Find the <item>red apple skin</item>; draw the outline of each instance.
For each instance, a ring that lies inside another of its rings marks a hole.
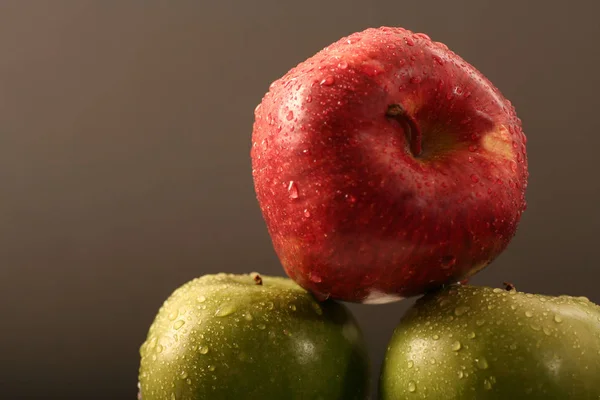
[[[526,203],[527,170],[526,139],[513,106],[480,72],[442,44],[404,29],[382,27],[353,34],[336,42],[300,64],[274,83],[255,111],[251,155],[256,194],[276,252],[287,274],[301,286],[322,298],[330,297],[350,302],[381,303],[421,294],[433,288],[469,277],[486,266],[504,250],[514,235]]]

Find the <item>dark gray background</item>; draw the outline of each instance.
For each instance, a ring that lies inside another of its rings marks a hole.
[[[254,196],[249,155],[253,111],[271,82],[291,67],[342,36],[372,26],[397,25],[420,31],[444,42],[487,75],[516,106],[528,137],[530,169],[529,205],[517,235],[507,251],[474,281],[495,286],[508,279],[525,291],[585,295],[598,303],[598,242],[600,187],[597,168],[599,99],[600,31],[596,1],[463,0],[459,1],[294,1],[265,0],[173,1],[16,1],[0,1],[0,399],[134,399],[139,347],[159,305],[176,287],[196,276],[220,271],[282,274]],[[352,306],[368,339],[376,374],[392,329],[411,301],[383,306]]]

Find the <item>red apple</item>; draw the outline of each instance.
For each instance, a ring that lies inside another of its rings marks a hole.
[[[258,200],[276,252],[288,275],[299,284],[322,298],[330,297],[352,302],[381,303],[419,294],[444,284],[461,280],[484,268],[505,249],[515,232],[526,203],[524,195],[527,183],[526,139],[512,105],[482,74],[441,43],[404,29],[383,27],[356,33],[340,40],[300,64],[274,83],[256,110],[251,152],[254,182]]]

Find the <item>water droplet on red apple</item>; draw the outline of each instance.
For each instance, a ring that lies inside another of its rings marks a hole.
[[[478,146],[473,144],[468,146],[470,147],[468,148],[470,152],[475,152],[478,148]]]
[[[319,83],[323,86],[330,86],[334,84],[335,80],[336,79],[332,76],[328,76]]]
[[[312,96],[310,95],[308,95],[306,99],[307,104],[308,103],[311,103],[312,101]]]
[[[356,203],[356,197],[354,197],[354,196],[350,194],[346,194],[345,196],[348,202],[352,204]]]
[[[415,44],[414,40],[410,37],[404,37],[405,41],[408,46],[414,46]]]
[[[417,76],[415,77],[413,77],[410,79],[410,83],[415,84],[417,84],[421,82],[421,78]]]
[[[427,34],[423,33],[416,33],[412,36],[419,38],[427,40],[431,40],[431,39]]]
[[[343,70],[348,68],[348,63],[346,61],[342,61],[338,64],[338,68],[342,69]]]
[[[303,213],[306,218],[310,218],[311,214],[309,210],[307,209],[306,208],[303,212]]]
[[[442,257],[440,261],[442,269],[448,269],[455,265],[457,260],[455,256],[451,255],[447,255],[447,256]]]
[[[440,57],[436,55],[435,55],[432,57],[434,61],[440,65],[443,65],[444,63],[443,59]]]
[[[297,185],[294,181],[290,181],[288,186],[288,190],[289,196],[291,199],[297,199],[299,196],[299,191]]]
[[[476,174],[472,174],[470,177],[471,181],[474,183],[478,183],[479,181],[479,179],[477,175]]]
[[[311,281],[316,283],[320,283],[322,280],[322,279],[318,274],[314,272],[310,272],[309,275],[310,282]]]
[[[474,162],[474,158],[471,156],[468,157],[468,162],[471,163],[473,163]]]
[[[293,111],[290,110],[287,115],[286,118],[289,121],[293,119],[294,118],[294,114]]]

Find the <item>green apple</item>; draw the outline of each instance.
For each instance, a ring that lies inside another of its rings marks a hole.
[[[556,297],[521,293],[508,285],[507,289],[466,286],[453,286],[419,299],[402,320],[396,329],[387,350],[380,379],[380,398],[384,400],[416,399],[443,400],[462,399],[565,399],[579,400],[600,398],[600,307],[583,297],[560,296]]]
[[[141,362],[139,378],[140,395],[143,400],[298,399],[347,400],[368,398],[369,364],[362,333],[347,308],[333,301],[317,302],[313,296],[289,279],[252,274],[242,275],[219,274],[200,277],[178,288],[161,307],[140,350]]]

